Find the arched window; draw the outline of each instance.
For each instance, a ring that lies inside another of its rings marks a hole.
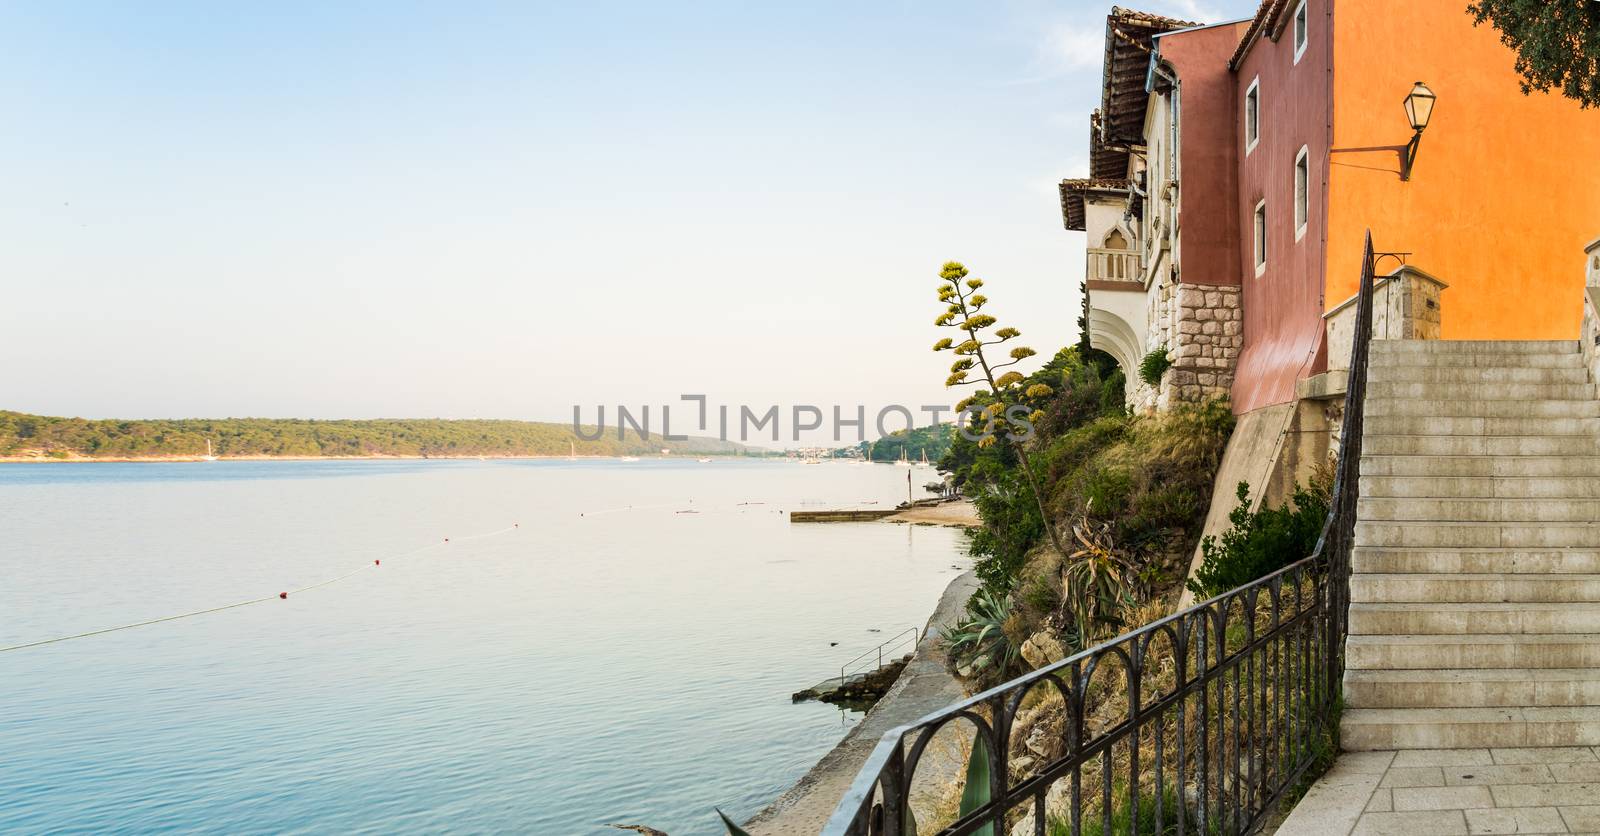
[[[1112,279],[1125,280],[1133,278],[1131,270],[1127,260],[1130,256],[1121,256],[1113,252],[1104,255],[1105,271],[1105,278]],[[1131,247],[1126,237],[1119,229],[1113,228],[1104,237],[1102,249],[1112,251],[1130,251]]]

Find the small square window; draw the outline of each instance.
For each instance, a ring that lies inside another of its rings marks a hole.
[[[1294,173],[1294,204],[1296,231],[1296,241],[1304,235],[1308,221],[1309,197],[1308,193],[1309,183],[1309,168],[1308,149],[1303,147],[1296,158]]]
[[[1264,200],[1257,204],[1254,213],[1254,249],[1255,272],[1258,277],[1264,273],[1267,261],[1267,224],[1266,205]]]
[[[1293,18],[1294,54],[1294,60],[1297,64],[1306,49],[1308,41],[1308,15],[1305,0],[1298,5]]]
[[[1245,111],[1244,115],[1247,152],[1253,150],[1259,140],[1259,121],[1260,111],[1259,78],[1251,82],[1245,97]]]

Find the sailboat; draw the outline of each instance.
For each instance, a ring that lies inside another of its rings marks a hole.
[[[912,467],[912,462],[907,457],[905,450],[902,449],[901,457],[895,462],[896,465],[902,467]]]
[[[205,455],[201,457],[201,461],[213,462],[217,460],[217,456],[214,454],[211,439],[206,439],[207,451]]]
[[[920,465],[924,468],[931,466],[927,458],[925,448],[921,450],[921,460]]]
[[[569,440],[569,461],[574,461],[577,459],[575,449],[575,442]]]

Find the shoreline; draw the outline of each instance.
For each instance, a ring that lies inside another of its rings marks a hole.
[[[966,692],[947,669],[942,628],[953,624],[965,611],[966,602],[979,586],[974,572],[969,569],[953,579],[942,594],[911,659],[890,689],[833,748],[797,781],[743,825],[754,836],[813,836],[820,831],[856,778],[860,768],[888,731],[966,698]]]
[[[376,454],[352,456],[286,455],[254,455],[220,456],[209,460],[201,456],[115,456],[93,457],[75,455],[66,457],[36,456],[0,456],[0,464],[141,463],[190,463],[288,461],[407,461],[522,460],[618,460],[621,455],[516,455],[510,454],[488,455],[429,455]],[[643,456],[639,458],[691,460],[697,458],[732,459],[761,458],[748,456],[708,453],[681,453],[670,456]]]

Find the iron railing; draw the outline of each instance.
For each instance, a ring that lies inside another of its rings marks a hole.
[[[900,836],[917,833],[1009,835],[1017,828],[1038,836],[1055,832],[1111,834],[1241,834],[1256,831],[1277,803],[1311,777],[1310,770],[1337,750],[1337,719],[1349,598],[1348,581],[1354,526],[1372,314],[1373,256],[1369,234],[1363,261],[1356,326],[1330,513],[1314,554],[1278,572],[1018,678],[887,733],[869,757],[824,829],[828,836]],[[980,745],[987,755],[987,786],[965,787],[961,814],[950,801],[948,788],[964,774],[983,777],[967,753]]]
[[[889,655],[892,661],[894,651],[903,648],[913,649],[921,637],[921,632],[918,628],[912,627],[879,644],[874,648],[865,651],[841,666],[839,679],[842,686],[851,673],[863,671],[870,664],[873,671],[883,668],[885,653]]]

